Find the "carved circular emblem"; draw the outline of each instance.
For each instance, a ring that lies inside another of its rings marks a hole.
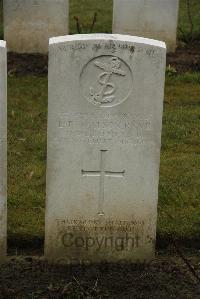
[[[126,100],[130,94],[132,89],[133,83],[132,75],[131,71],[129,67],[124,61],[119,58],[115,56],[109,55],[104,55],[95,58],[91,60],[85,65],[83,69],[80,77],[81,85],[82,92],[84,96],[88,101],[97,106],[104,107],[112,107],[116,105],[120,104]]]

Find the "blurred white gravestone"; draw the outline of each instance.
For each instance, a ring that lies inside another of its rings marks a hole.
[[[0,41],[0,262],[4,261],[6,256],[7,242],[7,60],[6,41]]]
[[[9,51],[21,53],[48,53],[48,38],[68,34],[68,0],[4,0],[3,4],[4,6],[4,37],[7,42],[7,46]]]
[[[113,33],[128,34],[150,38],[163,41],[166,43],[168,52],[174,52],[176,48],[176,39],[178,16],[179,0],[113,0]]]
[[[151,259],[154,255],[154,250],[156,235],[156,225],[161,135],[166,49],[164,42],[129,36],[98,34],[59,37],[50,39],[49,56],[48,148],[45,255],[52,262],[81,262],[85,260],[92,262],[100,262],[104,260],[114,262],[124,259],[128,261]]]

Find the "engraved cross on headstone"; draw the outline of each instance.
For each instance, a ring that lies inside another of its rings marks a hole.
[[[87,171],[83,170],[81,171],[83,176],[94,177],[100,177],[100,185],[99,194],[98,211],[98,215],[103,216],[104,214],[103,210],[104,198],[104,181],[105,177],[114,177],[119,178],[124,177],[125,173],[125,170],[121,172],[117,172],[107,171],[105,170],[106,154],[107,150],[101,150],[100,153],[101,154],[100,159],[100,171]]]

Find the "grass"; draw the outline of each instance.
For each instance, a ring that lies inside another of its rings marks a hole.
[[[193,26],[193,31],[191,34],[191,23],[188,15],[187,2],[188,0],[180,0],[179,18],[178,29],[178,38],[181,40],[186,41],[186,42],[192,38],[195,39],[199,39],[200,37],[200,1],[198,0],[189,0],[190,5],[190,10]]]
[[[0,39],[3,39],[3,0],[0,0]]]
[[[162,149],[161,154],[160,186],[159,189],[159,211],[158,232],[163,235],[169,234],[175,234],[176,237],[181,238],[191,239],[199,236],[200,232],[200,213],[198,208],[200,195],[199,172],[200,161],[199,134],[200,120],[199,116],[200,110],[199,101],[200,86],[197,77],[200,78],[200,74],[185,74],[174,79],[168,77],[166,81],[165,100],[165,105],[163,121]]]
[[[82,29],[82,33],[90,33],[89,30],[90,30],[94,15],[94,13],[97,13],[97,20],[95,24],[93,32],[98,32],[111,33],[112,31],[112,0],[71,0],[70,3],[70,33],[74,34],[78,34],[77,29],[75,19],[74,21],[74,16],[80,17],[79,18]]]
[[[43,235],[44,219],[45,178],[46,141],[47,105],[47,79],[43,77],[39,78],[31,76],[20,78],[9,78],[8,83],[8,230],[11,240],[13,235],[22,239],[34,239],[34,237]]]
[[[47,77],[23,76],[25,77],[11,77],[8,81],[8,193],[8,227],[9,239],[32,242],[36,239],[43,239],[44,233],[45,178],[46,154],[46,133],[47,111]],[[199,132],[200,121],[199,117],[200,113],[199,102],[200,85],[198,79],[200,74],[185,74],[174,78],[168,77],[166,81],[162,144],[159,196],[158,234],[164,238],[173,233],[178,239],[190,239],[197,238],[200,233],[200,214],[198,208],[199,202],[199,174],[197,170],[200,165]]]

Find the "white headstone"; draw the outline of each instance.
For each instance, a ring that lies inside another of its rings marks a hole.
[[[113,0],[113,33],[128,34],[151,38],[164,41],[166,43],[168,52],[174,52],[176,48],[176,36],[178,16],[179,0]]]
[[[6,256],[7,238],[7,60],[6,41],[0,41],[0,262],[4,261]]]
[[[3,4],[4,6],[4,37],[7,42],[8,50],[11,51],[21,53],[48,53],[48,41],[49,37],[64,35],[68,34],[68,0],[4,0]]]
[[[45,254],[48,259],[53,262],[62,262],[81,261],[98,262],[105,260],[114,262],[124,259],[130,261],[149,259],[153,258],[156,233],[156,225],[161,135],[166,48],[164,42],[129,36],[98,34],[78,35],[54,38],[50,39],[49,58],[48,149]]]

